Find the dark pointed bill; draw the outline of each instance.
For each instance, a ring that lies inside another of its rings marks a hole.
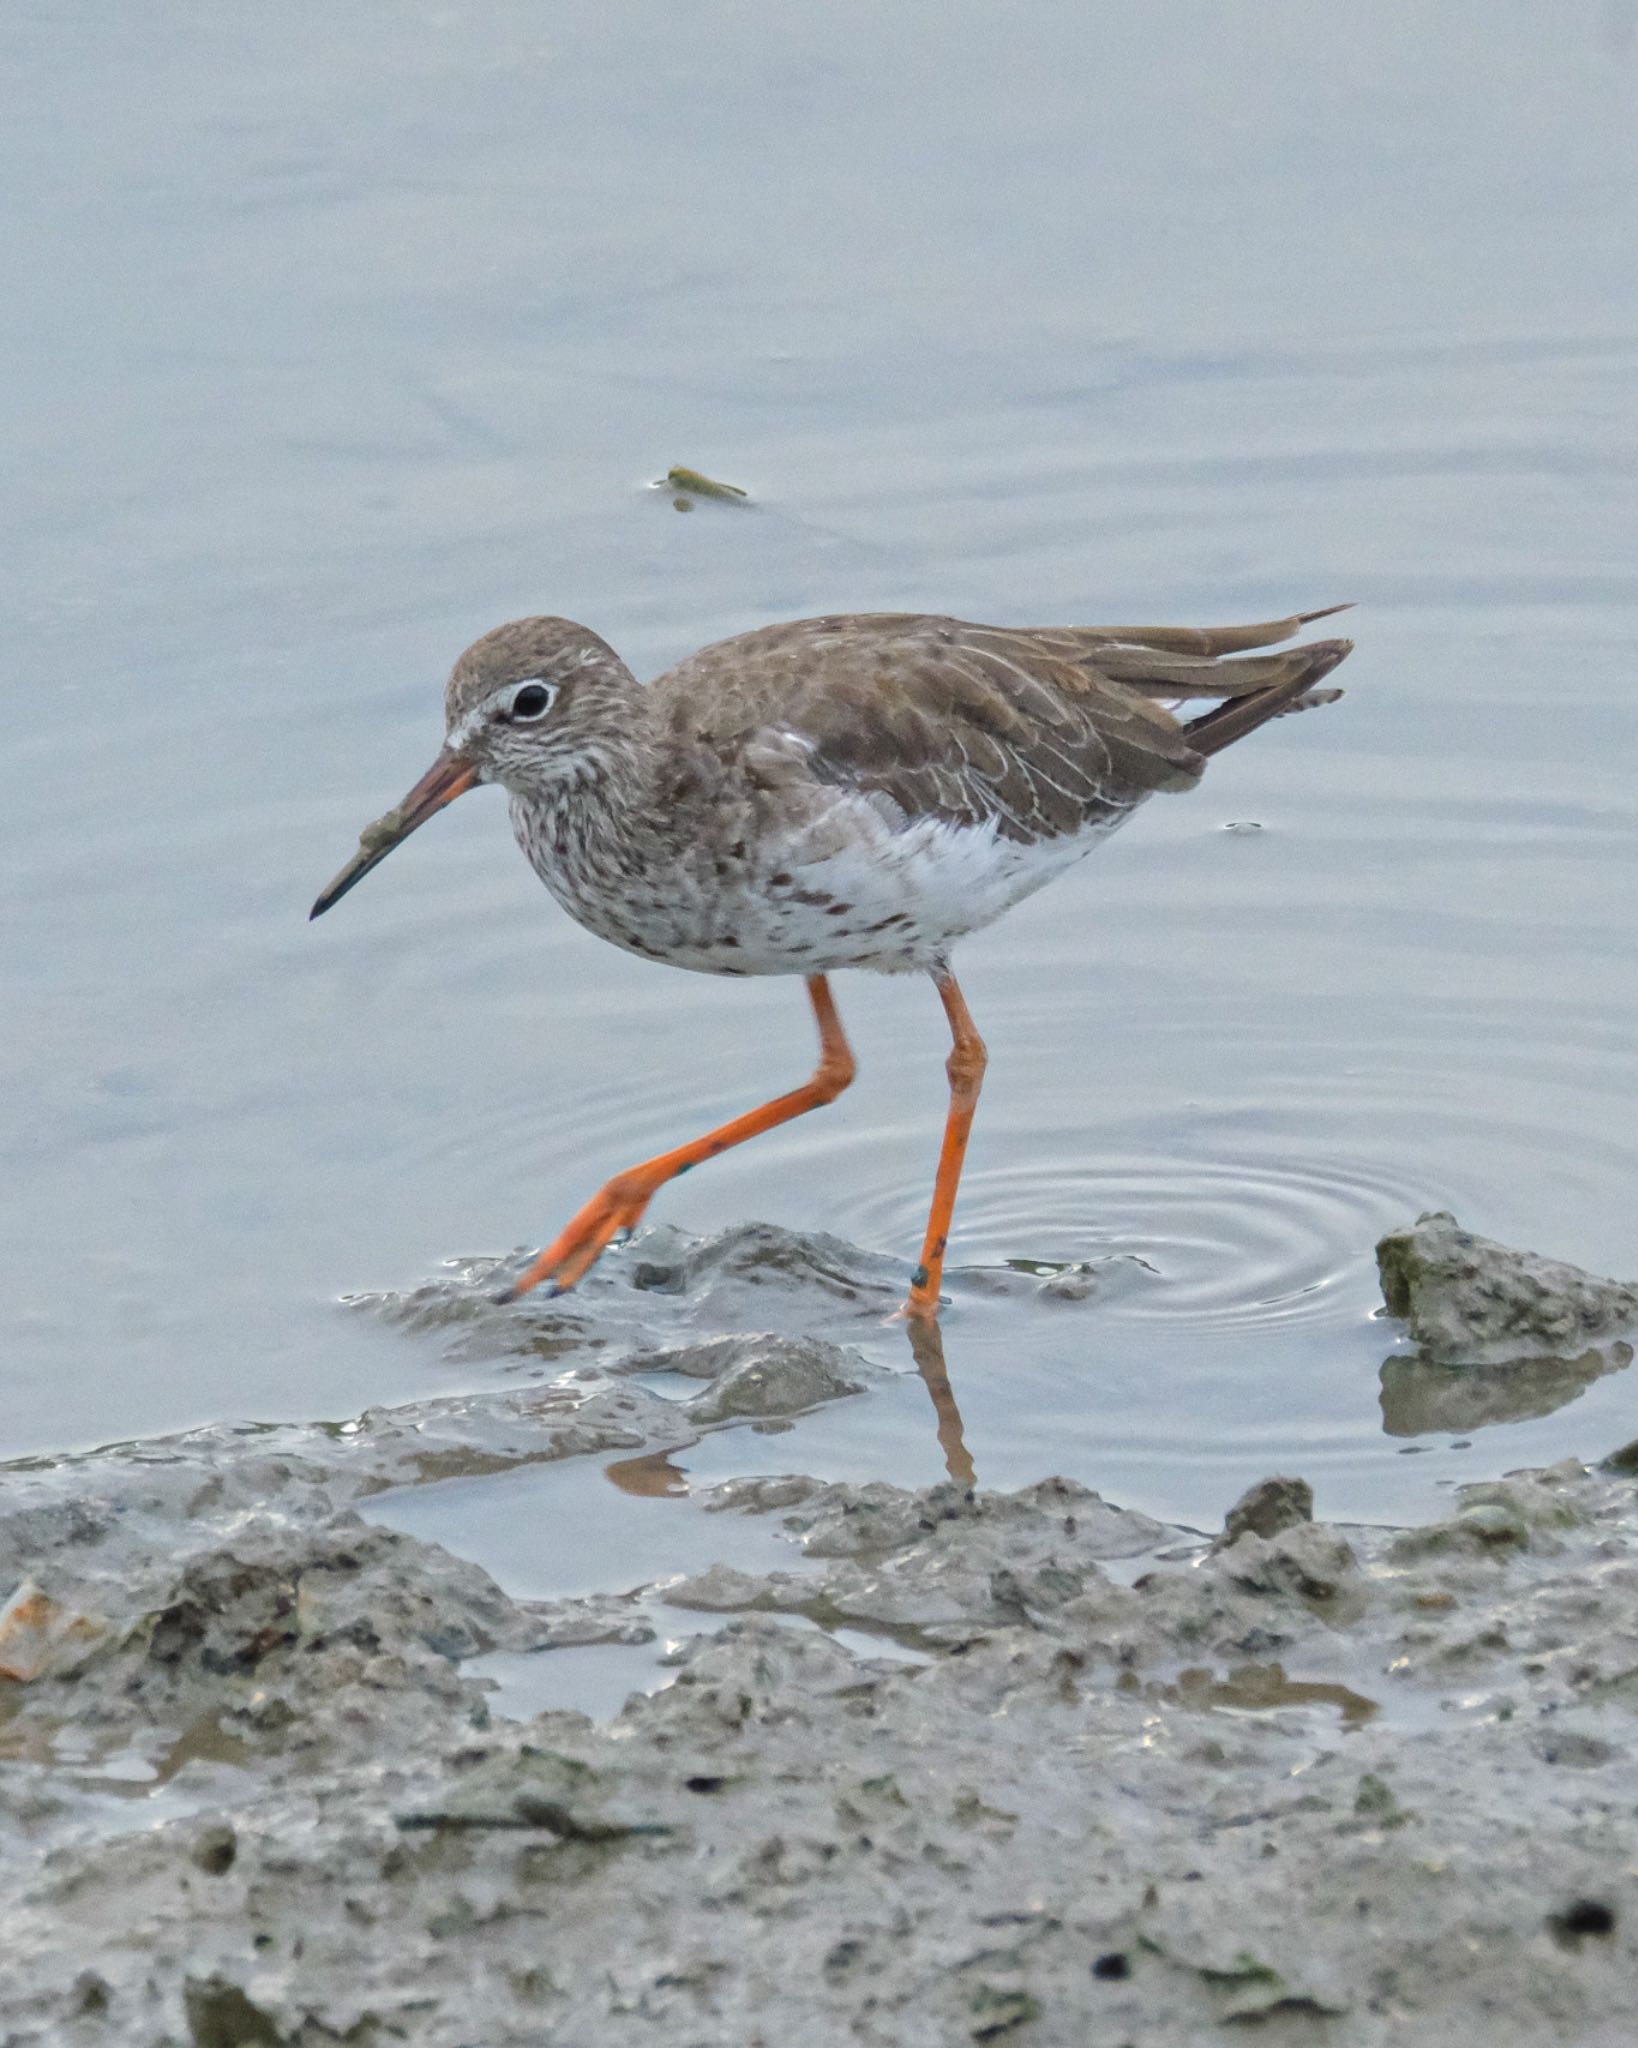
[[[477,773],[468,763],[454,756],[443,755],[397,806],[365,828],[361,835],[358,852],[313,903],[310,919],[323,914],[404,839],[431,816],[474,785]]]

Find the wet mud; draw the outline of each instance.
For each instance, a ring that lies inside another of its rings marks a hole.
[[[0,1908],[7,1931],[0,2037],[9,2044],[429,2043],[828,2042],[1209,2042],[1245,2030],[1282,2043],[1448,2043],[1482,2015],[1492,2043],[1625,2043],[1638,1944],[1638,1450],[1464,1487],[1443,1519],[1406,1530],[1325,1525],[1300,1474],[1270,1475],[1212,1532],[1170,1528],[1061,1478],[1013,1491],[828,1484],[778,1467],[709,1490],[723,1561],[619,1595],[518,1599],[476,1565],[374,1519],[372,1505],[440,1480],[597,1459],[637,1494],[669,1492],[667,1453],[704,1429],[759,1426],[868,1389],[871,1368],[829,1338],[743,1328],[785,1257],[875,1312],[882,1273],[848,1247],[753,1237],[729,1248],[658,1246],[651,1270],[716,1301],[694,1336],[655,1332],[613,1281],[573,1312],[628,1320],[611,1344],[639,1377],[510,1389],[368,1413],[347,1424],[208,1430],[0,1472]],[[665,1682],[600,1722],[553,1702],[554,1657],[639,1640],[666,1616]],[[1458,1264],[1492,1261],[1482,1338],[1496,1364],[1425,1359],[1430,1370],[1507,1374],[1561,1330],[1588,1337],[1580,1275],[1559,1308],[1496,1327],[1516,1255],[1467,1239]],[[481,1273],[376,1309],[501,1341]],[[527,1664],[544,1711],[509,1718],[488,1672]],[[1460,1306],[1424,1295],[1420,1327],[1460,1333]],[[771,1569],[746,1566],[746,1529],[778,1539]],[[947,1375],[938,1427],[960,1430]],[[641,1375],[696,1387],[665,1400]]]

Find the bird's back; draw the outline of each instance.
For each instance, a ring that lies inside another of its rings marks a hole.
[[[1208,753],[1281,711],[1320,699],[1314,687],[1350,651],[1348,641],[1316,642],[1271,654],[1251,653],[1293,635],[1315,613],[1264,624],[1229,628],[1003,628],[918,613],[818,617],[759,629],[701,650],[651,684],[650,704],[662,731],[682,745],[733,758],[781,744],[805,776],[871,797],[902,818],[993,829],[1004,839],[1034,844],[1110,826],[1153,792],[1192,787]],[[1217,709],[1188,725],[1171,706],[1195,698],[1221,699]]]

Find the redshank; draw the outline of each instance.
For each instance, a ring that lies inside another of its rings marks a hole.
[[[936,1318],[947,1238],[987,1054],[950,966],[952,948],[1083,856],[1153,793],[1192,788],[1210,756],[1279,715],[1339,696],[1318,686],[1352,647],[1338,638],[1260,654],[1334,608],[1231,628],[1001,628],[932,615],[835,615],[766,627],[705,648],[645,687],[598,634],[565,619],[544,616],[503,624],[458,659],[446,689],[447,738],[435,763],[398,806],[364,831],[358,852],[312,906],[316,918],[434,813],[479,782],[503,785],[520,848],[561,906],[589,931],[645,958],[716,975],[802,975],[819,1029],[819,1066],[804,1085],[612,1178],[508,1291],[572,1287],[616,1237],[631,1231],[662,1184],[709,1158],[838,1097],[856,1072],[827,978],[834,970],[923,971],[932,976],[950,1027],[949,1106],[927,1231],[905,1308],[913,1318]],[[1217,703],[1184,722],[1174,707],[1200,698]]]

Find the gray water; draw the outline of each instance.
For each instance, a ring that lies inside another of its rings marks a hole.
[[[1103,6],[389,5],[104,9],[12,0],[0,25],[0,428],[7,689],[0,1132],[1,1454],[46,1452],[228,1417],[332,1416],[505,1376],[339,1302],[419,1282],[450,1258],[545,1241],[605,1175],[805,1076],[811,1028],[797,987],[682,976],[616,953],[569,926],[526,870],[490,791],[439,818],[320,926],[304,922],[313,893],[433,756],[448,662],[499,619],[549,609],[593,623],[645,674],[709,639],[804,612],[922,606],[1008,622],[1237,621],[1354,599],[1344,702],[1262,733],[967,949],[958,965],[993,1058],[955,1231],[945,1353],[979,1478],[1004,1486],[1063,1471],[1151,1512],[1207,1523],[1248,1479],[1300,1469],[1330,1516],[1424,1513],[1451,1482],[1632,1436],[1638,1379],[1616,1372],[1558,1413],[1454,1439],[1384,1433],[1373,1240],[1423,1209],[1604,1271],[1638,1272],[1634,954],[1638,11],[1623,1]],[[943,1114],[944,1023],[928,986],[849,976],[837,988],[863,1067],[850,1096],[669,1190],[657,1213],[695,1232],[758,1216],[915,1256]],[[776,1438],[728,1431],[679,1457],[690,1483],[770,1466],[926,1484],[944,1463],[900,1329],[865,1336],[895,1377]],[[1149,1268],[1103,1301],[1045,1303],[984,1273],[1127,1252]],[[651,482],[680,461],[748,487],[752,503],[679,512]],[[542,1545],[603,1538],[541,1505]]]

